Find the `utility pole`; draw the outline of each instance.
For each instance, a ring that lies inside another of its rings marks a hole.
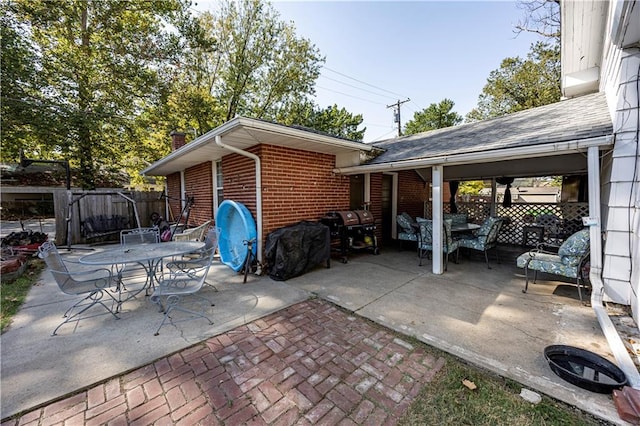
[[[394,123],[397,123],[398,133],[398,137],[403,135],[402,134],[401,125],[401,121],[400,106],[405,103],[410,101],[409,97],[406,100],[402,101],[398,100],[395,104],[387,105],[387,109],[388,108],[394,107]]]

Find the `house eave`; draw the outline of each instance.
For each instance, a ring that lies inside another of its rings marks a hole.
[[[397,161],[386,163],[355,166],[334,169],[334,173],[346,175],[420,169],[427,168],[439,165],[444,166],[465,165],[517,159],[541,157],[566,154],[578,152],[585,152],[591,146],[605,147],[612,146],[614,141],[612,134],[593,138],[557,142],[553,143],[501,149],[436,156]]]
[[[158,175],[163,176],[180,171],[205,161],[211,161],[219,159],[229,152],[216,145],[215,139],[218,135],[224,140],[224,144],[244,150],[256,144],[264,143],[314,151],[318,152],[336,154],[352,152],[370,152],[374,147],[363,143],[352,141],[263,121],[244,117],[237,117],[210,131],[139,172],[143,175]],[[199,155],[202,150],[204,155]]]

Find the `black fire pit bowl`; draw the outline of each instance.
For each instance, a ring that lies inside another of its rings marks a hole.
[[[545,348],[544,353],[545,358],[553,372],[566,381],[584,389],[594,392],[601,393],[612,393],[613,390],[623,387],[627,382],[626,376],[621,369],[608,360],[592,352],[575,347],[563,345],[552,345]]]

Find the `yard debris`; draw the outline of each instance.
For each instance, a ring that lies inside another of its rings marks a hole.
[[[470,381],[466,379],[465,378],[462,382],[464,386],[466,386],[468,389],[473,390],[477,389],[477,387],[474,382]]]
[[[8,248],[16,252],[21,252],[33,254],[37,250],[40,245],[48,239],[48,235],[45,233],[29,231],[13,232],[7,236],[0,239],[0,245],[3,249]]]
[[[531,403],[535,405],[539,404],[542,400],[542,399],[541,395],[528,389],[522,388],[520,395],[524,400]]]

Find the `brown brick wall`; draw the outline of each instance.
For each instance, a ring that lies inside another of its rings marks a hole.
[[[423,205],[424,201],[429,199],[430,195],[430,189],[429,182],[424,182],[420,176],[414,171],[399,171],[398,176],[397,213],[407,212],[413,217],[423,216]]]
[[[377,173],[370,176],[370,204],[369,209],[373,216],[376,222],[376,229],[375,233],[378,239],[379,245],[382,245],[382,177],[383,177],[382,173]]]
[[[398,201],[397,202],[398,213],[407,212],[413,217],[423,216],[424,212],[424,201],[430,201],[431,195],[431,180],[429,175],[429,182],[424,182],[420,176],[415,171],[400,171],[399,176]],[[448,204],[450,196],[449,183],[444,181],[442,191],[444,204]]]
[[[256,196],[255,162],[250,158],[237,154],[230,154],[222,157],[223,185],[223,195],[225,200],[232,200],[244,204],[251,212],[255,220],[256,218]],[[257,145],[247,150],[247,151],[260,156],[261,148]]]
[[[181,204],[179,200],[181,196],[181,184],[180,173],[176,172],[166,177],[166,183],[168,199],[169,209],[169,216],[166,220],[172,221],[176,221],[181,211]],[[164,215],[164,212],[158,212],[162,215]]]
[[[186,169],[184,174],[185,180],[185,195],[189,197],[193,197],[194,201],[189,217],[189,226],[197,226],[205,222],[214,218],[213,213],[213,166],[212,162],[208,161]]]
[[[280,227],[290,225],[302,220],[317,221],[329,211],[340,210],[349,210],[349,177],[336,175],[332,171],[335,166],[335,156],[331,155],[292,149],[269,145],[262,145],[263,179],[263,214],[265,236],[270,232]]]

